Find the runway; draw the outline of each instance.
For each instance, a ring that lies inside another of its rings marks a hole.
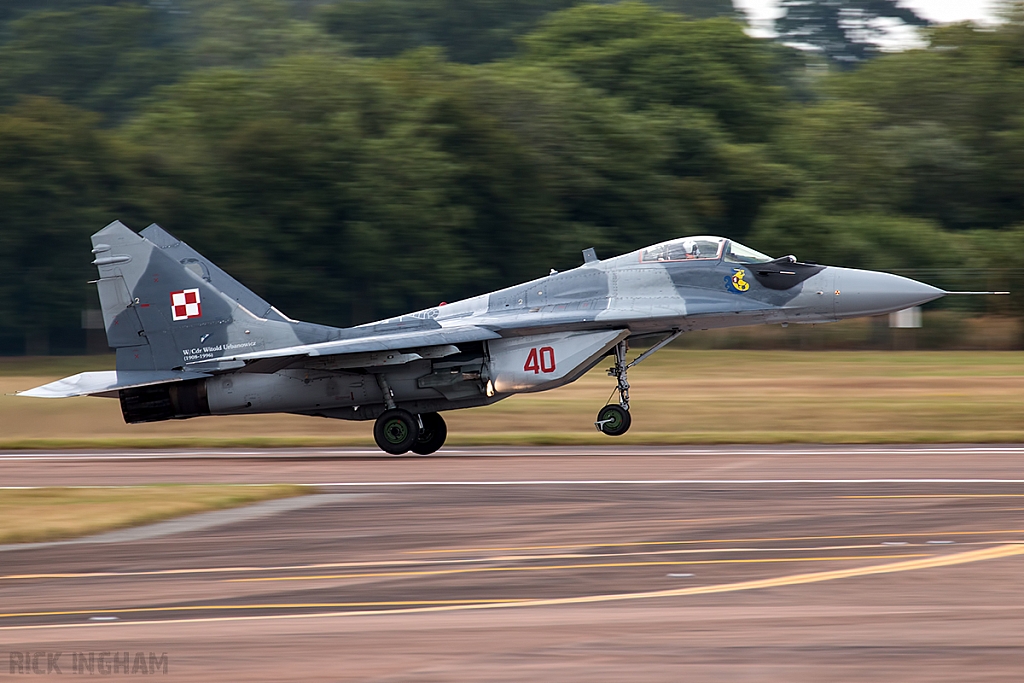
[[[60,653],[65,675],[75,652],[167,653],[168,679],[207,680],[520,681],[524,680],[1019,681],[1024,660],[1024,471],[1020,447],[773,447],[465,449],[425,458],[391,458],[358,451],[185,452],[0,454],[4,486],[111,485],[178,481],[253,484],[289,482],[315,485],[319,492],[309,503],[162,532],[5,551],[0,560],[0,666],[14,653]]]

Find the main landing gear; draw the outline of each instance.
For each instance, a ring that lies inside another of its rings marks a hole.
[[[446,423],[438,413],[424,413],[417,416],[401,408],[392,408],[387,410],[378,417],[374,425],[374,438],[379,448],[392,455],[401,455],[410,451],[419,455],[428,455],[436,451],[444,444],[447,434]]]
[[[594,424],[599,431],[610,436],[619,436],[625,434],[631,426],[631,416],[629,410],[629,384],[627,376],[628,369],[638,364],[674,340],[681,334],[681,330],[674,330],[664,338],[627,365],[626,356],[628,348],[626,340],[619,342],[614,349],[615,365],[608,370],[608,375],[617,378],[618,404],[608,404],[601,409]]]
[[[428,455],[435,452],[444,444],[447,434],[447,427],[443,418],[437,413],[424,413],[419,416],[422,422],[422,427],[419,431],[417,438],[409,449],[414,453],[420,455]]]

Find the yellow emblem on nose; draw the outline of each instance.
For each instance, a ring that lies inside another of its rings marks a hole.
[[[734,290],[741,292],[749,291],[750,284],[744,280],[746,273],[744,269],[735,269],[735,273],[731,276],[731,285]]]

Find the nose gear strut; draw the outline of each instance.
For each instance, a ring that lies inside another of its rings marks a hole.
[[[600,431],[611,436],[623,435],[629,428],[631,424],[628,372],[629,368],[633,367],[649,357],[676,339],[683,331],[676,329],[631,362],[626,363],[626,354],[628,350],[627,340],[620,341],[614,348],[615,365],[607,371],[608,375],[616,378],[619,397],[618,405],[608,404],[601,409],[595,422],[595,427]]]
[[[619,395],[619,404],[624,410],[629,411],[629,389],[630,387],[627,376],[628,368],[631,366],[626,364],[626,354],[628,350],[627,342],[624,340],[616,345],[615,350],[615,365],[607,371],[609,376],[617,378],[617,388]]]

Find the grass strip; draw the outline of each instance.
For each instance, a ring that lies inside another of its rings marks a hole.
[[[0,544],[61,540],[156,522],[195,513],[225,509],[268,500],[302,495],[313,492],[313,488],[293,485],[243,486],[237,485],[164,485],[114,487],[50,487],[31,489],[0,489]]]
[[[450,446],[495,445],[572,445],[770,443],[865,443],[1024,442],[1024,352],[850,352],[710,351],[665,349],[631,371],[633,423],[631,431],[619,440],[606,437],[593,430],[594,416],[612,392],[613,382],[604,372],[605,362],[576,382],[550,392],[518,395],[488,407],[446,412]],[[45,361],[29,359],[22,365],[0,363],[0,449],[231,447],[373,447],[370,423],[280,414],[220,416],[133,425],[124,424],[117,400],[97,398],[46,400],[8,395],[57,378],[61,374],[4,376],[4,372],[40,370]],[[68,372],[102,360],[102,358],[58,359]]]

